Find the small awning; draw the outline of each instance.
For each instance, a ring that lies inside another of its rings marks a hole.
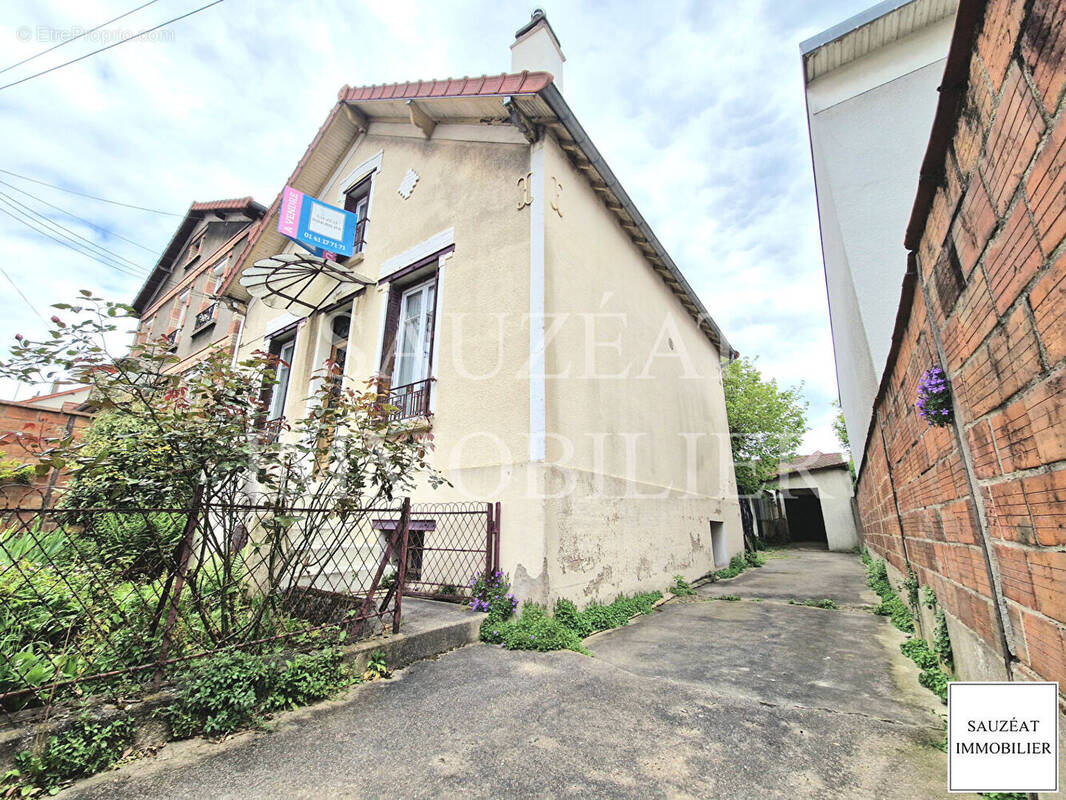
[[[341,264],[306,253],[298,254],[280,254],[258,261],[243,272],[239,281],[252,297],[258,298],[269,307],[289,311],[299,309],[302,315],[318,311],[334,302],[343,295],[352,291],[354,285],[372,285],[374,281]]]

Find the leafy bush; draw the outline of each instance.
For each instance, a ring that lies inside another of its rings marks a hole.
[[[124,577],[140,577],[155,578],[164,573],[173,562],[172,556],[182,536],[186,521],[186,514],[156,512],[152,513],[107,513],[81,516],[86,526],[78,538],[85,538],[96,548],[101,562],[120,571]]]
[[[354,680],[349,667],[343,662],[341,652],[335,648],[316,653],[298,654],[286,662],[280,670],[276,670],[269,683],[269,693],[263,705],[265,710],[270,711],[297,707],[325,699],[352,684]]]
[[[581,637],[578,633],[547,613],[541,606],[527,602],[518,618],[512,621],[502,622],[487,629],[483,624],[483,639],[491,643],[497,643],[507,649],[518,650],[553,651],[566,649],[588,654],[581,642]]]
[[[919,594],[919,584],[917,576],[912,569],[908,566],[907,576],[902,582],[901,587],[905,594],[907,602],[913,614],[916,616],[920,607]]]
[[[35,467],[30,464],[24,464],[15,459],[5,458],[0,458],[0,484],[19,483],[17,484],[27,485],[31,484],[35,475]]]
[[[571,601],[561,598],[556,602],[553,616],[538,604],[526,603],[518,619],[512,619],[513,608],[506,594],[490,608],[488,617],[481,624],[481,640],[491,643],[500,644],[507,648],[544,651],[566,649],[587,653],[580,641],[595,632],[625,625],[632,616],[650,613],[655,602],[662,598],[662,592],[655,591],[631,596],[620,596],[610,604],[593,603],[580,612]]]
[[[25,751],[16,757],[16,769],[6,775],[6,782],[23,788],[23,795],[30,794],[33,786],[54,793],[60,784],[75,778],[91,775],[108,768],[119,760],[133,739],[136,725],[130,717],[106,723],[92,720],[84,714],[65,730],[49,738],[42,753],[38,755]]]

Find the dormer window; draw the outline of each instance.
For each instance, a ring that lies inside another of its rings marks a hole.
[[[368,212],[371,184],[371,178],[367,177],[351,188],[345,195],[345,210],[357,215],[357,220],[355,242],[355,252],[361,252],[365,244],[365,236],[368,219]]]

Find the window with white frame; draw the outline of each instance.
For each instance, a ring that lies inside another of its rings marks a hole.
[[[400,301],[400,310],[396,338],[396,352],[391,384],[394,387],[401,387],[430,379],[433,336],[433,322],[435,309],[436,281],[435,277],[403,292]]]
[[[272,338],[270,344],[268,352],[276,358],[275,376],[274,385],[270,387],[266,405],[267,412],[266,419],[269,423],[283,418],[288,387],[290,381],[295,342],[295,330],[289,333]]]

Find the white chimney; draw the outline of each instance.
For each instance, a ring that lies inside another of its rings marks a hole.
[[[554,82],[559,90],[563,90],[563,64],[565,60],[560,44],[551,27],[543,10],[535,9],[529,22],[515,33],[515,42],[511,45],[512,59],[512,72],[516,73],[525,70],[550,72],[554,77]]]

